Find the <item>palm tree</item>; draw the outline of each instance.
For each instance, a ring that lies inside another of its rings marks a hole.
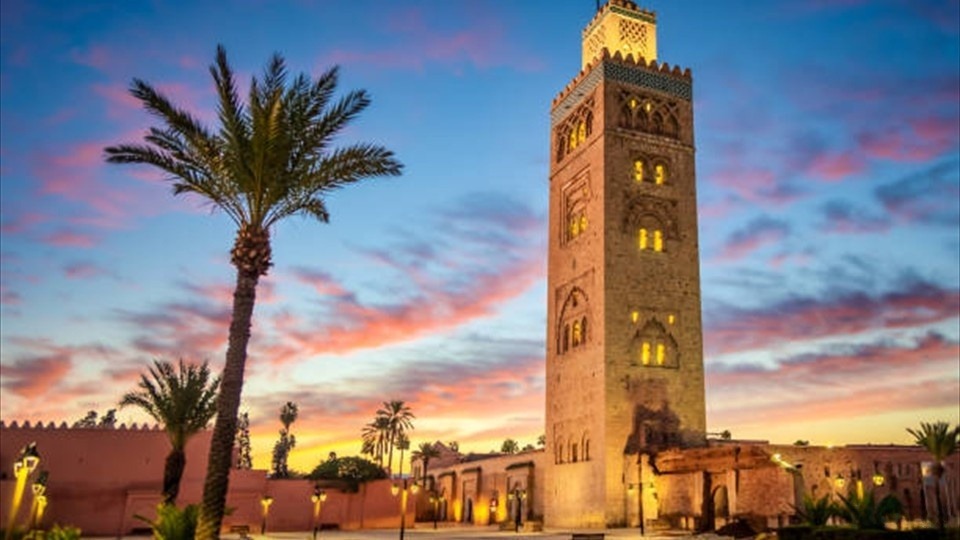
[[[501,453],[513,454],[517,453],[520,449],[519,445],[516,440],[509,438],[503,441],[501,448]]]
[[[840,502],[835,509],[835,515],[845,520],[859,529],[868,529],[881,530],[885,528],[887,521],[899,518],[903,512],[902,504],[894,495],[888,494],[878,502],[875,501],[874,494],[872,490],[862,494],[857,490],[851,490],[847,497],[838,494]]]
[[[383,466],[383,457],[386,452],[390,429],[389,419],[385,417],[377,416],[373,421],[365,425],[362,433],[363,445],[362,453],[369,455],[378,462],[381,467]]]
[[[257,285],[271,265],[270,228],[288,216],[299,215],[327,223],[329,215],[324,198],[329,192],[366,178],[400,174],[402,165],[394,159],[392,152],[378,145],[359,143],[333,149],[333,138],[371,102],[364,90],[352,91],[331,104],[338,78],[338,68],[329,69],[314,80],[303,73],[287,84],[287,70],[282,56],[274,55],[260,78],[252,77],[247,104],[241,102],[224,47],[219,46],[211,72],[219,98],[219,129],[213,132],[146,82],[134,79],[129,92],[142,102],[146,110],[161,119],[162,127],[151,127],[142,144],[126,144],[105,148],[107,162],[149,164],[167,173],[175,194],[197,194],[225,213],[238,227],[230,258],[237,272],[225,365],[205,481],[198,537],[203,540],[215,539],[223,519],[233,444]]]
[[[906,429],[915,439],[916,444],[925,448],[934,457],[934,463],[931,472],[936,480],[935,491],[935,497],[938,515],[938,527],[942,532],[945,527],[945,515],[940,490],[940,485],[945,469],[943,462],[951,455],[957,451],[960,443],[960,425],[951,429],[948,422],[939,421],[932,423],[922,422],[920,430]]]
[[[421,478],[421,485],[426,488],[426,482],[428,467],[430,460],[436,458],[440,458],[440,452],[436,445],[426,442],[419,444],[419,448],[412,453],[413,457],[423,462],[423,470]]]
[[[392,474],[392,461],[394,445],[399,435],[403,434],[407,430],[413,429],[412,419],[415,418],[411,410],[403,401],[397,400],[382,403],[382,408],[378,409],[376,413],[377,417],[388,419],[385,421],[389,427],[387,442],[387,448],[389,454],[387,471]]]
[[[831,517],[837,514],[838,510],[836,505],[831,499],[829,493],[818,499],[807,493],[803,498],[801,507],[793,506],[799,518],[806,524],[817,527],[826,525]]]
[[[132,405],[139,407],[163,426],[171,444],[171,450],[165,461],[163,484],[164,504],[175,504],[178,495],[180,482],[186,463],[185,446],[190,437],[206,427],[216,413],[217,392],[220,382],[219,376],[211,381],[209,366],[205,362],[199,366],[184,363],[181,359],[176,370],[171,362],[155,360],[153,367],[148,368],[149,376],[142,374],[138,384],[139,390],[124,394],[120,402],[120,407]]]

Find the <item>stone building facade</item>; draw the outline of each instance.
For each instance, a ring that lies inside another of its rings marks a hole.
[[[546,363],[546,482],[547,526],[594,527],[627,525],[631,486],[642,482],[642,456],[670,447],[693,447],[705,444],[705,410],[691,72],[657,62],[655,15],[626,0],[613,0],[603,6],[583,32],[583,69],[551,104],[550,206],[548,272],[548,317]]]

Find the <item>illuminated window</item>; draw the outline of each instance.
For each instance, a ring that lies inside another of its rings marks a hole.
[[[665,183],[666,177],[666,167],[662,164],[657,164],[655,167],[655,176],[654,180],[657,185],[661,185]]]
[[[573,324],[572,347],[576,347],[580,345],[582,336],[581,331],[581,325],[580,321],[575,321]]]
[[[577,132],[578,144],[584,142],[586,138],[587,134],[586,122],[581,121],[578,128]]]
[[[635,181],[639,182],[643,182],[644,178],[644,164],[642,160],[638,159],[634,161],[634,177]]]
[[[631,320],[633,323],[637,323],[639,318],[639,312],[637,311],[632,311],[631,314]]]
[[[664,251],[663,235],[662,231],[658,229],[650,230],[644,227],[639,229],[638,238],[639,250],[652,250],[658,252]]]
[[[641,361],[643,365],[649,365],[650,361],[651,351],[651,346],[650,342],[643,342],[642,347],[641,357]]]
[[[676,319],[675,315],[671,314],[669,315],[668,316],[668,324],[674,324]]]
[[[576,130],[572,130],[570,134],[569,141],[569,145],[571,150],[575,149],[577,146],[578,141],[577,136]]]
[[[665,345],[662,343],[658,343],[656,349],[656,359],[658,365],[663,365],[665,360]]]
[[[580,231],[581,233],[586,231],[587,227],[587,219],[585,215],[581,215],[579,221],[579,225]]]

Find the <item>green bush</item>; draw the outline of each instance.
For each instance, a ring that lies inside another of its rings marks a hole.
[[[70,526],[60,526],[59,524],[55,524],[51,529],[44,534],[44,540],[79,540],[81,537],[81,531],[79,528]]]
[[[196,530],[199,512],[199,506],[190,504],[181,510],[174,505],[161,503],[157,509],[157,518],[154,522],[137,514],[136,518],[149,524],[153,532],[153,537],[158,540],[193,540]]]

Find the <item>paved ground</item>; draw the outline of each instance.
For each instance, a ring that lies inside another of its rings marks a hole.
[[[506,540],[517,539],[570,540],[574,532],[583,533],[595,533],[599,531],[558,530],[539,532],[524,532],[502,531],[494,527],[441,527],[435,530],[428,525],[419,525],[414,529],[407,529],[403,538],[411,540]],[[381,530],[347,531],[322,531],[318,536],[318,540],[390,540],[399,538],[399,529],[385,529]],[[261,540],[273,539],[280,540],[312,540],[312,532],[271,533],[268,532],[266,536],[250,535],[250,539]],[[606,540],[620,540],[641,538],[638,529],[615,529],[603,532]],[[641,537],[647,539],[675,539],[679,538],[692,539],[696,538],[704,540],[726,538],[713,535],[694,536],[682,533],[667,534],[659,533]],[[224,538],[237,539],[237,535],[229,535]]]

